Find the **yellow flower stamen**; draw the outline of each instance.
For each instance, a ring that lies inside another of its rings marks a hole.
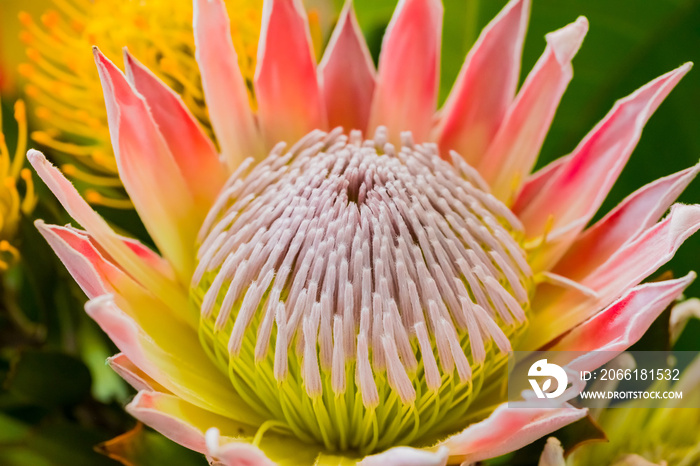
[[[106,197],[98,192],[91,189],[85,190],[85,199],[90,203],[96,205],[100,205],[113,208],[120,209],[130,209],[134,207],[130,200],[126,199],[118,199]]]
[[[18,71],[27,81],[25,91],[33,113],[38,117],[39,130],[31,133],[32,140],[53,150],[54,156],[74,167],[73,176],[98,189],[107,186],[120,186],[111,146],[102,91],[91,51],[93,45],[99,46],[111,59],[119,59],[123,47],[128,47],[131,53],[181,95],[185,103],[205,127],[209,128],[208,115],[202,92],[198,68],[195,63],[191,2],[171,2],[163,0],[126,1],[106,0],[52,0],[55,9],[47,11],[36,20],[28,13],[20,13],[19,18],[23,28],[20,38],[26,46],[27,62],[20,65]],[[239,64],[245,80],[252,84],[254,74],[263,0],[226,0],[227,7],[232,14],[232,38],[239,57]],[[131,208],[132,204],[125,200],[121,190],[97,193],[94,189],[88,197],[91,202],[117,208]],[[249,93],[251,105],[255,109],[255,95]]]
[[[27,144],[27,131],[26,112],[24,102],[18,100],[14,107],[14,115],[17,125],[17,137],[15,150],[10,153],[5,135],[0,132],[0,178],[2,182],[0,186],[0,270],[6,270],[19,259],[20,254],[17,248],[10,243],[16,234],[21,216],[30,214],[37,202],[30,170],[23,168]],[[24,194],[18,188],[18,181],[21,177],[24,185]],[[2,124],[2,119],[0,114],[0,127]]]
[[[20,208],[23,214],[26,215],[30,214],[33,210],[37,203],[38,199],[35,193],[34,185],[32,176],[31,171],[27,168],[23,168],[20,172],[20,176],[25,184],[25,194],[21,204]]]
[[[94,186],[103,187],[112,187],[114,188],[122,186],[120,180],[112,177],[99,176],[79,169],[76,165],[70,164],[65,164],[61,166],[61,171],[66,175],[74,179],[82,181]]]

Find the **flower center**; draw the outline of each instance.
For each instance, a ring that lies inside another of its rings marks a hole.
[[[470,404],[481,391],[483,383],[503,367],[511,341],[524,331],[533,276],[518,241],[522,226],[508,208],[485,191],[483,181],[457,155],[451,164],[439,158],[435,145],[414,145],[406,133],[400,150],[387,143],[383,128],[370,140],[363,141],[360,133],[312,132],[286,152],[281,144],[259,165],[245,164],[231,177],[201,229],[197,268],[192,281],[191,297],[201,310],[200,339],[209,356],[228,374],[234,389],[278,430],[289,432],[305,441],[322,444],[327,450],[354,450],[363,454],[402,444],[419,444],[464,426]]]

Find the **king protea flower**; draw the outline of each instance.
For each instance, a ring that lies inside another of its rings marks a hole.
[[[440,0],[400,0],[385,36],[376,72],[349,2],[344,9],[319,67],[315,65],[305,13],[297,0],[265,1],[254,86],[257,111],[253,113],[233,45],[222,0],[195,0],[194,14],[196,55],[221,156],[179,98],[128,53],[124,55],[126,74],[95,50],[120,177],[160,254],[114,232],[81,198],[71,184],[39,152],[29,151],[30,162],[82,229],[36,223],[90,299],[85,308],[122,351],[108,362],[139,391],[126,410],[175,441],[224,464],[438,464],[472,462],[510,452],[587,414],[562,402],[552,407],[512,409],[503,404],[504,367],[508,350],[623,350],[639,338],[661,311],[678,297],[695,276],[638,285],[671,257],[682,242],[700,227],[700,206],[675,205],[666,218],[656,223],[698,171],[696,166],[641,188],[595,225],[586,227],[628,159],[648,118],[691,66],[687,64],[660,77],[620,101],[571,154],[530,175],[559,100],[572,75],[571,62],[588,28],[584,17],[547,36],[546,50],[516,95],[522,45],[529,9],[528,0],[512,0],[484,31],[469,54],[446,105],[435,114],[442,13]],[[596,353],[566,363],[571,370],[590,370],[606,362]]]

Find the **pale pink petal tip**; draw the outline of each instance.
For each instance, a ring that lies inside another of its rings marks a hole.
[[[547,35],[547,41],[552,47],[554,53],[558,61],[563,64],[570,62],[578,51],[588,30],[589,24],[586,17],[580,15],[574,23],[566,27],[548,34]]]
[[[171,393],[137,367],[134,364],[124,353],[119,353],[111,357],[107,358],[107,363],[117,374],[138,391],[142,390],[163,392],[164,393]]]
[[[696,298],[691,298],[680,302],[673,307],[670,316],[671,340],[675,343],[682,333],[687,323],[692,319],[700,319],[700,299]]]
[[[566,466],[566,462],[564,458],[564,451],[560,441],[553,437],[548,438],[544,449],[540,457],[538,466]]]
[[[29,149],[27,153],[27,158],[33,166],[36,163],[40,163],[41,159],[45,160],[45,156],[40,151],[33,149]]]

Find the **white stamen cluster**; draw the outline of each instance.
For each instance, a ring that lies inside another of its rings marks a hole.
[[[318,398],[322,391],[322,373],[330,374],[332,390],[337,394],[347,390],[347,363],[354,363],[356,382],[366,408],[380,403],[376,379],[381,372],[405,404],[416,400],[416,391],[411,376],[421,364],[428,389],[438,390],[445,374],[456,372],[463,383],[471,380],[473,367],[486,359],[485,344],[492,340],[501,351],[509,351],[510,341],[503,329],[521,326],[525,321],[531,271],[515,236],[523,227],[509,209],[491,195],[476,172],[455,155],[451,164],[441,159],[434,144],[415,145],[405,133],[400,150],[386,142],[385,132],[380,128],[373,139],[363,141],[360,133],[312,132],[285,153],[282,143],[261,164],[246,163],[232,175],[201,229],[197,266],[191,287],[201,290],[201,319],[212,320],[215,333],[228,329],[228,357],[239,358],[247,332],[255,331],[254,358],[259,362],[274,348],[274,377],[280,382],[289,375],[289,358],[300,357],[300,369],[307,395]]]

